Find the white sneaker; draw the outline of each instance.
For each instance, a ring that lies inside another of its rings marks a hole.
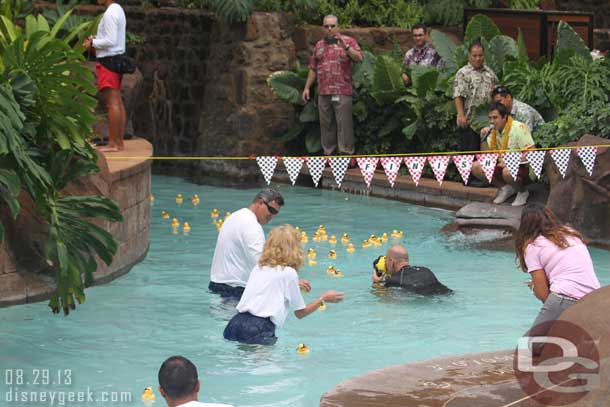
[[[518,192],[518,193],[515,199],[512,204],[512,206],[516,207],[517,206],[522,206],[526,204],[529,196],[529,191],[525,190],[527,191],[522,192]]]
[[[494,204],[501,204],[505,202],[505,201],[516,193],[517,193],[516,189],[511,185],[507,184],[500,188],[500,189],[497,195],[493,201]]]

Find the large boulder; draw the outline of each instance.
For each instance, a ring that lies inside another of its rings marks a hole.
[[[603,147],[598,149],[595,165],[592,176],[589,175],[581,161],[574,152],[567,169],[566,176],[562,177],[552,159],[547,158],[545,165],[550,184],[550,193],[547,204],[562,220],[570,223],[594,243],[610,247],[610,149]],[[580,146],[607,145],[609,140],[591,135],[585,135],[578,142],[569,144]]]

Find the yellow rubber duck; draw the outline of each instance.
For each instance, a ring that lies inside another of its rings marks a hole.
[[[368,239],[370,244],[374,246],[380,246],[381,244],[381,240],[375,235],[370,235],[369,239]]]
[[[164,219],[169,219],[170,217],[169,213],[165,212],[167,211],[162,211],[161,213],[161,217]]]
[[[301,243],[305,244],[308,243],[308,239],[307,235],[305,231],[302,231],[301,234]]]
[[[322,310],[326,310],[327,306],[326,308],[326,305],[324,301],[321,301],[321,302],[318,309],[324,311]]]
[[[328,237],[329,236],[325,233],[327,232],[323,232],[319,234],[319,241],[327,241]]]
[[[183,198],[182,194],[178,194],[175,199],[176,203],[179,205],[181,205],[183,202]]]
[[[215,223],[216,225],[216,227],[219,232],[220,230],[221,229],[224,222],[222,219],[220,219]]]
[[[395,238],[402,238],[404,236],[404,232],[403,231],[393,230],[391,234],[392,237]]]
[[[326,233],[325,228],[325,226],[323,225],[319,225],[317,232],[320,233]]]
[[[364,240],[362,244],[363,249],[364,248],[366,248],[370,247],[371,244],[370,243],[368,239],[366,240]]]
[[[213,209],[210,214],[210,217],[213,218],[213,219],[218,217],[219,216],[219,212],[218,209]]]
[[[307,254],[309,259],[315,259],[317,255],[314,249],[313,248],[309,248]]]
[[[343,277],[343,273],[339,270],[335,270],[335,271],[332,275],[333,277],[338,278]]]
[[[346,249],[347,252],[349,253],[353,253],[355,252],[355,248],[353,244],[351,243],[349,243]]]
[[[333,266],[329,266],[327,269],[327,273],[329,274],[333,274],[337,271],[336,270]]]
[[[141,398],[144,401],[148,401],[155,400],[156,396],[155,395],[152,387],[146,387],[143,392]]]
[[[346,244],[349,243],[350,239],[348,234],[346,233],[343,234],[341,239],[342,243]]]
[[[317,265],[317,261],[313,259],[309,259],[308,261],[308,265],[311,266]]]
[[[150,198],[151,205],[153,203],[154,203],[155,198],[154,197],[151,193]]]
[[[191,199],[192,204],[195,206],[199,205],[200,203],[200,199],[198,195],[196,194],[194,194]]]
[[[226,212],[224,218],[225,220],[229,218],[231,216],[231,212],[227,211],[229,212]]]
[[[297,345],[297,352],[301,354],[305,354],[310,352],[310,350],[305,344],[301,343]]]
[[[181,225],[180,224],[177,218],[173,218],[171,222],[172,229],[173,228],[177,228]]]
[[[320,240],[320,236],[318,232],[315,232],[312,237],[312,240],[315,242],[319,242]]]
[[[329,253],[328,257],[331,259],[336,259],[337,255],[335,250],[330,250]]]
[[[337,239],[335,235],[331,235],[329,239],[328,240],[329,243],[331,244],[335,244],[337,243]]]
[[[188,222],[184,222],[183,227],[183,232],[186,234],[188,234],[191,230],[190,226]]]
[[[381,241],[383,242],[387,242],[388,240],[388,234],[385,232],[384,232],[381,237]]]

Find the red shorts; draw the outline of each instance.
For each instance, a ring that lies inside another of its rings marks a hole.
[[[98,62],[96,65],[97,85],[99,91],[108,88],[120,90],[121,88],[122,75],[114,72],[106,68]]]

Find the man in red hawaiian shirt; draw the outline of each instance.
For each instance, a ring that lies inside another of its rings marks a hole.
[[[352,64],[363,60],[363,55],[355,39],[341,34],[338,30],[338,20],[336,16],[328,15],[323,19],[323,26],[326,31],[325,38],[317,42],[310,60],[308,76],[302,98],[304,102],[308,102],[310,98],[310,87],[318,77],[318,100],[322,147],[325,155],[331,155],[337,148],[339,154],[351,155],[355,153],[352,117]]]

